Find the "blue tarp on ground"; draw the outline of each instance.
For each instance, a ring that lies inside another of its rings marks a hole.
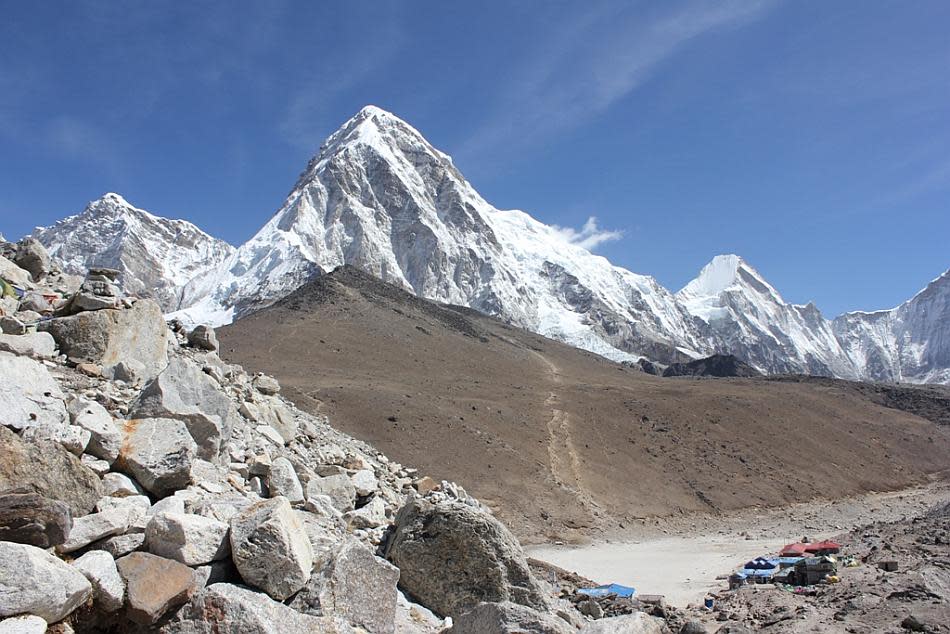
[[[760,557],[748,562],[743,567],[748,570],[769,570],[778,567],[778,560],[774,559],[768,559]]]
[[[578,589],[576,593],[594,597],[600,597],[614,594],[621,598],[628,598],[633,596],[637,590],[633,588],[614,583],[593,588],[586,588]]]

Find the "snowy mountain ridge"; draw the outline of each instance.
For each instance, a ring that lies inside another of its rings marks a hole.
[[[187,221],[159,217],[133,206],[117,193],[108,193],[89,204],[81,213],[61,220],[49,227],[39,227],[31,234],[45,245],[52,256],[60,260],[68,273],[81,274],[90,268],[98,266],[119,269],[123,274],[123,284],[126,291],[137,295],[154,297],[167,312],[181,308],[181,292],[187,282],[215,268],[235,248],[225,242],[212,237]]]
[[[765,373],[799,372],[878,380],[950,382],[950,308],[950,283],[946,274],[894,311],[850,313],[832,321],[824,318],[814,305],[790,305],[756,270],[736,255],[717,256],[686,287],[673,294],[650,277],[627,271],[565,239],[562,230],[542,223],[522,211],[497,209],[484,200],[456,169],[449,156],[436,149],[412,126],[382,109],[368,105],[330,136],[307,166],[280,208],[250,240],[236,249],[220,245],[192,226],[193,260],[182,253],[180,265],[162,264],[165,284],[177,299],[174,315],[192,323],[225,324],[289,294],[313,276],[348,263],[426,298],[470,307],[528,329],[616,360],[651,359],[665,364],[720,353],[733,353]],[[169,263],[170,253],[189,248],[156,231],[141,239],[145,229],[126,231],[92,222],[108,239],[83,248],[62,231],[40,230],[37,235],[58,254],[93,261],[102,245],[108,254],[135,252],[137,259]],[[71,230],[79,230],[84,213],[55,224],[72,223]],[[121,205],[108,196],[90,205]],[[132,267],[132,278],[141,279],[141,267]]]

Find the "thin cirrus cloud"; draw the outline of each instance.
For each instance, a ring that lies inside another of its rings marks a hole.
[[[501,98],[486,120],[460,149],[459,155],[473,156],[510,146],[513,137],[529,145],[582,124],[633,92],[648,79],[661,63],[676,54],[695,38],[720,29],[737,27],[763,16],[778,0],[749,0],[708,3],[676,3],[681,8],[671,11],[664,9],[662,14],[645,16],[642,7],[632,10],[597,5],[580,16],[573,16],[548,30],[548,36],[532,50],[510,76]]]
[[[564,227],[553,225],[552,229],[567,243],[592,251],[601,244],[623,238],[623,232],[618,230],[609,230],[599,227],[596,217],[590,216],[580,230],[569,227]]]

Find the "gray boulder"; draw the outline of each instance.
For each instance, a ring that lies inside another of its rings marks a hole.
[[[159,513],[152,516],[146,528],[146,547],[151,553],[181,562],[189,566],[198,566],[226,558],[230,553],[230,544],[228,538],[229,525],[214,519],[192,514],[166,513]]]
[[[261,393],[265,395],[276,395],[280,390],[280,385],[276,379],[268,375],[262,374],[257,374],[252,381],[252,385]]]
[[[0,541],[12,542],[26,544],[45,549],[61,544],[68,538],[73,523],[69,507],[65,503],[50,499],[26,489],[22,489],[0,493]]]
[[[16,265],[30,273],[32,277],[33,281],[37,282],[46,277],[49,273],[51,269],[51,262],[50,257],[45,247],[37,240],[31,237],[26,237],[17,244],[16,254],[14,258]]]
[[[101,483],[99,477],[59,444],[47,442],[28,443],[6,428],[0,426],[0,490],[23,488],[53,500],[58,500],[67,504],[73,517],[77,517],[87,514],[102,496]]]
[[[69,303],[68,312],[73,313],[77,313],[85,311],[95,311],[105,309],[117,309],[118,301],[115,296],[104,296],[81,290],[72,297]]]
[[[13,617],[0,621],[0,634],[45,634],[47,631],[47,622],[39,616],[31,615],[23,615],[21,616]]]
[[[109,369],[121,363],[134,368],[137,375],[145,381],[158,375],[167,365],[168,330],[158,304],[151,300],[139,300],[129,309],[107,309],[81,313],[72,316],[56,318],[39,324],[38,329],[49,332],[56,341],[62,353],[73,359],[90,362]]]
[[[634,612],[634,613],[596,620],[585,625],[579,634],[665,634],[668,630],[663,619],[651,616],[643,612]]]
[[[296,437],[299,424],[292,411],[278,397],[257,396],[253,402],[247,401],[243,402],[240,407],[240,413],[249,421],[264,423],[274,429],[285,444],[291,441]]]
[[[355,630],[342,619],[302,614],[287,606],[272,599],[265,594],[227,583],[217,583],[203,589],[166,624],[160,630],[161,634],[217,634],[225,632],[232,634],[308,634],[312,633],[333,634],[357,634]]]
[[[330,498],[334,507],[342,513],[354,509],[356,490],[349,477],[343,473],[326,477],[313,477],[307,482],[306,495],[308,500],[320,496],[326,496]]]
[[[24,335],[27,331],[26,325],[19,318],[7,315],[5,316],[0,316],[0,332],[9,335]]]
[[[176,419],[184,422],[199,448],[199,456],[207,460],[216,460],[219,456],[222,445],[230,436],[235,410],[230,400],[215,382],[196,365],[181,357],[172,357],[167,368],[147,385],[132,408],[131,416],[139,418],[150,417],[160,417]]]
[[[364,529],[375,528],[387,522],[385,504],[380,496],[376,495],[370,501],[354,511],[349,511],[342,516],[345,522],[353,529]]]
[[[47,423],[27,427],[20,435],[24,440],[33,443],[43,441],[56,442],[78,457],[83,454],[91,437],[90,432],[78,426],[66,424],[53,424]]]
[[[352,474],[350,478],[358,495],[362,497],[368,496],[374,493],[378,490],[378,480],[372,469],[361,469]]]
[[[28,614],[39,616],[49,623],[55,623],[63,619],[90,597],[93,592],[91,584],[79,571],[44,550],[29,545],[0,542],[0,617]]]
[[[68,422],[64,399],[64,394],[45,366],[31,359],[0,351],[0,424],[19,430],[36,425],[47,424],[60,425]]]
[[[54,305],[41,291],[34,290],[26,292],[20,300],[19,307],[19,311],[29,311],[45,315],[50,315],[53,311]]]
[[[20,356],[39,358],[50,358],[55,356],[56,350],[55,340],[47,332],[35,332],[16,335],[12,334],[0,334],[0,351],[8,352]]]
[[[508,634],[514,632],[521,634],[575,634],[576,630],[565,621],[522,605],[509,602],[493,603],[486,602],[477,605],[468,611],[455,618],[453,626],[448,632],[452,634]]]
[[[126,586],[127,614],[131,620],[141,624],[150,625],[155,623],[171,610],[186,603],[197,588],[196,577],[192,569],[178,562],[147,553],[135,552],[116,560],[117,568]]]
[[[219,350],[219,344],[214,329],[206,325],[198,325],[188,335],[188,342],[192,347],[215,352]]]
[[[143,488],[158,497],[163,497],[187,486],[191,480],[191,471],[197,451],[195,443],[182,421],[163,418],[148,418],[127,421],[124,440],[117,463],[119,467],[133,475]]]
[[[549,609],[542,590],[529,570],[522,548],[515,537],[495,518],[475,508],[459,502],[434,503],[422,498],[414,498],[401,508],[395,520],[395,528],[384,555],[401,570],[400,587],[427,607],[442,615],[458,615],[471,609],[483,602],[499,603],[509,601],[543,611]]]
[[[107,496],[118,497],[134,496],[143,494],[144,490],[132,479],[125,475],[117,472],[110,472],[102,475],[103,494]]]
[[[119,507],[75,518],[68,539],[55,548],[59,553],[69,553],[80,549],[98,540],[124,533],[129,529],[132,521],[132,511],[126,507]]]
[[[303,490],[295,470],[290,461],[284,457],[279,457],[273,461],[267,477],[267,486],[272,497],[282,496],[287,498],[292,505],[304,502]]]
[[[115,560],[135,551],[144,549],[145,533],[126,533],[95,542],[91,548],[108,552]]]
[[[100,550],[92,550],[72,562],[73,566],[87,578],[92,586],[96,603],[100,609],[106,612],[115,612],[123,606],[125,594],[125,584],[119,573],[113,557],[107,552]]]
[[[123,437],[122,430],[107,410],[97,402],[81,397],[75,397],[69,404],[67,408],[72,424],[87,430],[90,434],[90,440],[86,450],[89,454],[107,461],[112,464],[118,456],[121,446]]]
[[[32,281],[32,276],[28,271],[20,267],[12,260],[0,254],[0,276],[9,282],[22,288],[29,286]]]
[[[310,578],[313,566],[313,553],[311,544],[303,527],[286,498],[278,497],[257,503],[243,510],[232,518],[230,536],[233,561],[245,582],[266,592],[272,597],[281,601],[291,596],[302,588]]]
[[[384,560],[375,556],[371,550],[355,539],[351,539],[334,552],[320,571],[315,573],[307,584],[294,598],[289,605],[300,612],[322,616],[339,616],[373,634],[393,634],[395,626],[398,590],[399,570]]]

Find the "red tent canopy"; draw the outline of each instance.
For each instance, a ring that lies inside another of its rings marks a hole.
[[[805,545],[806,546],[805,551],[811,553],[822,552],[826,551],[835,553],[840,551],[841,545],[838,543],[830,540],[823,541]]]
[[[807,551],[807,548],[812,544],[798,543],[793,543],[785,546],[779,553],[781,557],[799,557],[804,556]]]

